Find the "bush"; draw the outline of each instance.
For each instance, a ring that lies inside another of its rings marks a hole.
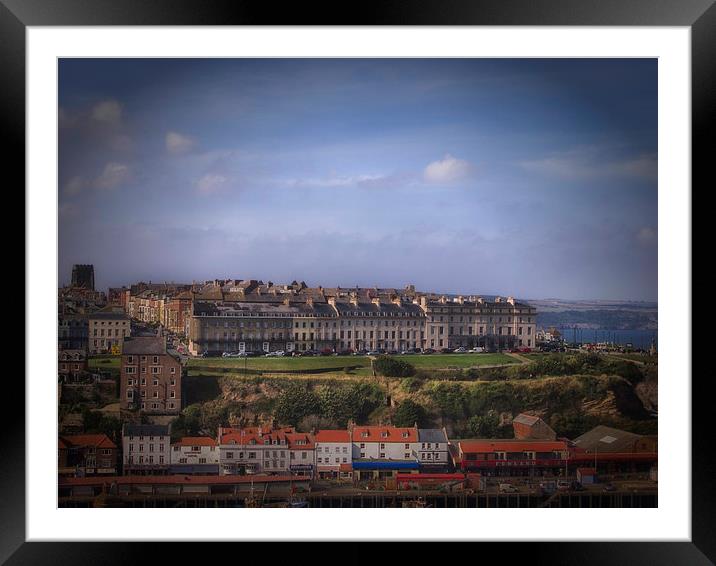
[[[385,377],[410,377],[415,375],[415,368],[407,362],[387,356],[379,356],[374,362],[374,370]]]

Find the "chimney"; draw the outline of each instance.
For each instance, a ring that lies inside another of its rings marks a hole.
[[[353,294],[350,299],[350,303],[354,306],[358,306],[358,301],[359,301],[358,297],[354,294]]]
[[[375,297],[371,299],[371,301],[372,303],[378,306],[380,306],[380,297]]]
[[[507,298],[507,302],[512,305],[514,306],[515,300],[514,302],[514,298],[510,296],[510,297]]]
[[[290,297],[288,296],[283,299],[283,304],[286,306],[290,306]]]
[[[313,299],[312,297],[308,297],[306,300],[306,305],[312,308],[313,308]]]
[[[439,300],[440,303],[442,304],[446,304],[447,300],[447,297],[444,295],[442,295]]]
[[[502,298],[499,296],[498,295],[495,299],[495,303],[500,303],[502,302]]]
[[[336,303],[336,299],[335,296],[327,296],[327,303],[331,306],[335,308]]]
[[[400,306],[402,306],[402,298],[399,296],[401,295],[396,295],[392,298],[392,302],[397,305]]]
[[[457,297],[457,302],[460,304],[464,304],[464,297],[461,295]]]

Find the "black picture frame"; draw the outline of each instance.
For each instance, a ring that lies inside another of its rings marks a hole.
[[[426,0],[411,3],[399,0],[354,3],[349,11],[340,2],[327,7],[312,3],[287,3],[279,8],[268,2],[177,0],[0,0],[0,96],[3,132],[10,143],[5,155],[14,170],[17,187],[25,184],[25,32],[27,26],[154,25],[400,25],[524,26],[539,25],[589,26],[686,26],[691,28],[692,52],[692,181],[706,184],[706,167],[712,159],[713,116],[716,105],[716,7],[713,0],[531,0]],[[499,546],[510,544],[509,561],[525,560],[558,564],[708,564],[716,561],[716,498],[712,480],[716,469],[712,439],[707,421],[710,414],[708,374],[702,380],[692,380],[692,542],[556,543],[491,543]],[[7,412],[2,427],[4,455],[0,460],[0,560],[8,564],[81,563],[134,563],[140,557],[168,562],[186,557],[186,545],[135,543],[25,543],[25,455],[24,382],[5,379],[5,399],[12,399],[18,409],[11,420]],[[353,563],[373,552],[361,547],[343,554]],[[283,544],[272,547],[272,560],[289,551]],[[290,524],[276,530],[290,536]],[[668,376],[685,381],[692,376]]]

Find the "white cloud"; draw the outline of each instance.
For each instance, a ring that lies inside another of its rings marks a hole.
[[[388,179],[385,175],[370,175],[336,176],[334,175],[329,177],[319,178],[291,179],[284,182],[287,186],[296,187],[338,188],[336,187],[367,185],[374,184]]]
[[[121,119],[122,111],[121,105],[115,100],[105,100],[94,105],[91,111],[91,115],[94,120],[112,125],[118,125]]]
[[[211,194],[223,189],[228,181],[227,177],[223,175],[212,173],[208,173],[201,177],[196,183],[198,191],[202,194]]]
[[[453,183],[466,178],[472,173],[472,166],[468,161],[456,158],[447,153],[442,160],[434,161],[427,166],[424,171],[424,176],[425,180],[431,183]]]
[[[638,232],[636,236],[637,240],[642,244],[650,244],[657,240],[657,232],[653,228],[647,227],[642,227]]]
[[[195,140],[188,136],[172,131],[171,131],[166,134],[165,139],[166,148],[169,153],[176,154],[181,154],[190,151],[195,145]]]
[[[72,196],[76,195],[83,191],[87,185],[84,179],[80,176],[76,176],[72,178],[65,184],[64,189],[65,194]]]
[[[100,176],[96,179],[94,184],[97,189],[112,189],[126,182],[130,176],[130,170],[128,166],[124,164],[113,162],[106,165]]]

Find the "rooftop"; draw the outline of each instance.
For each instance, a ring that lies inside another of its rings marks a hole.
[[[169,425],[142,424],[133,424],[125,423],[123,426],[123,436],[169,436]]]

